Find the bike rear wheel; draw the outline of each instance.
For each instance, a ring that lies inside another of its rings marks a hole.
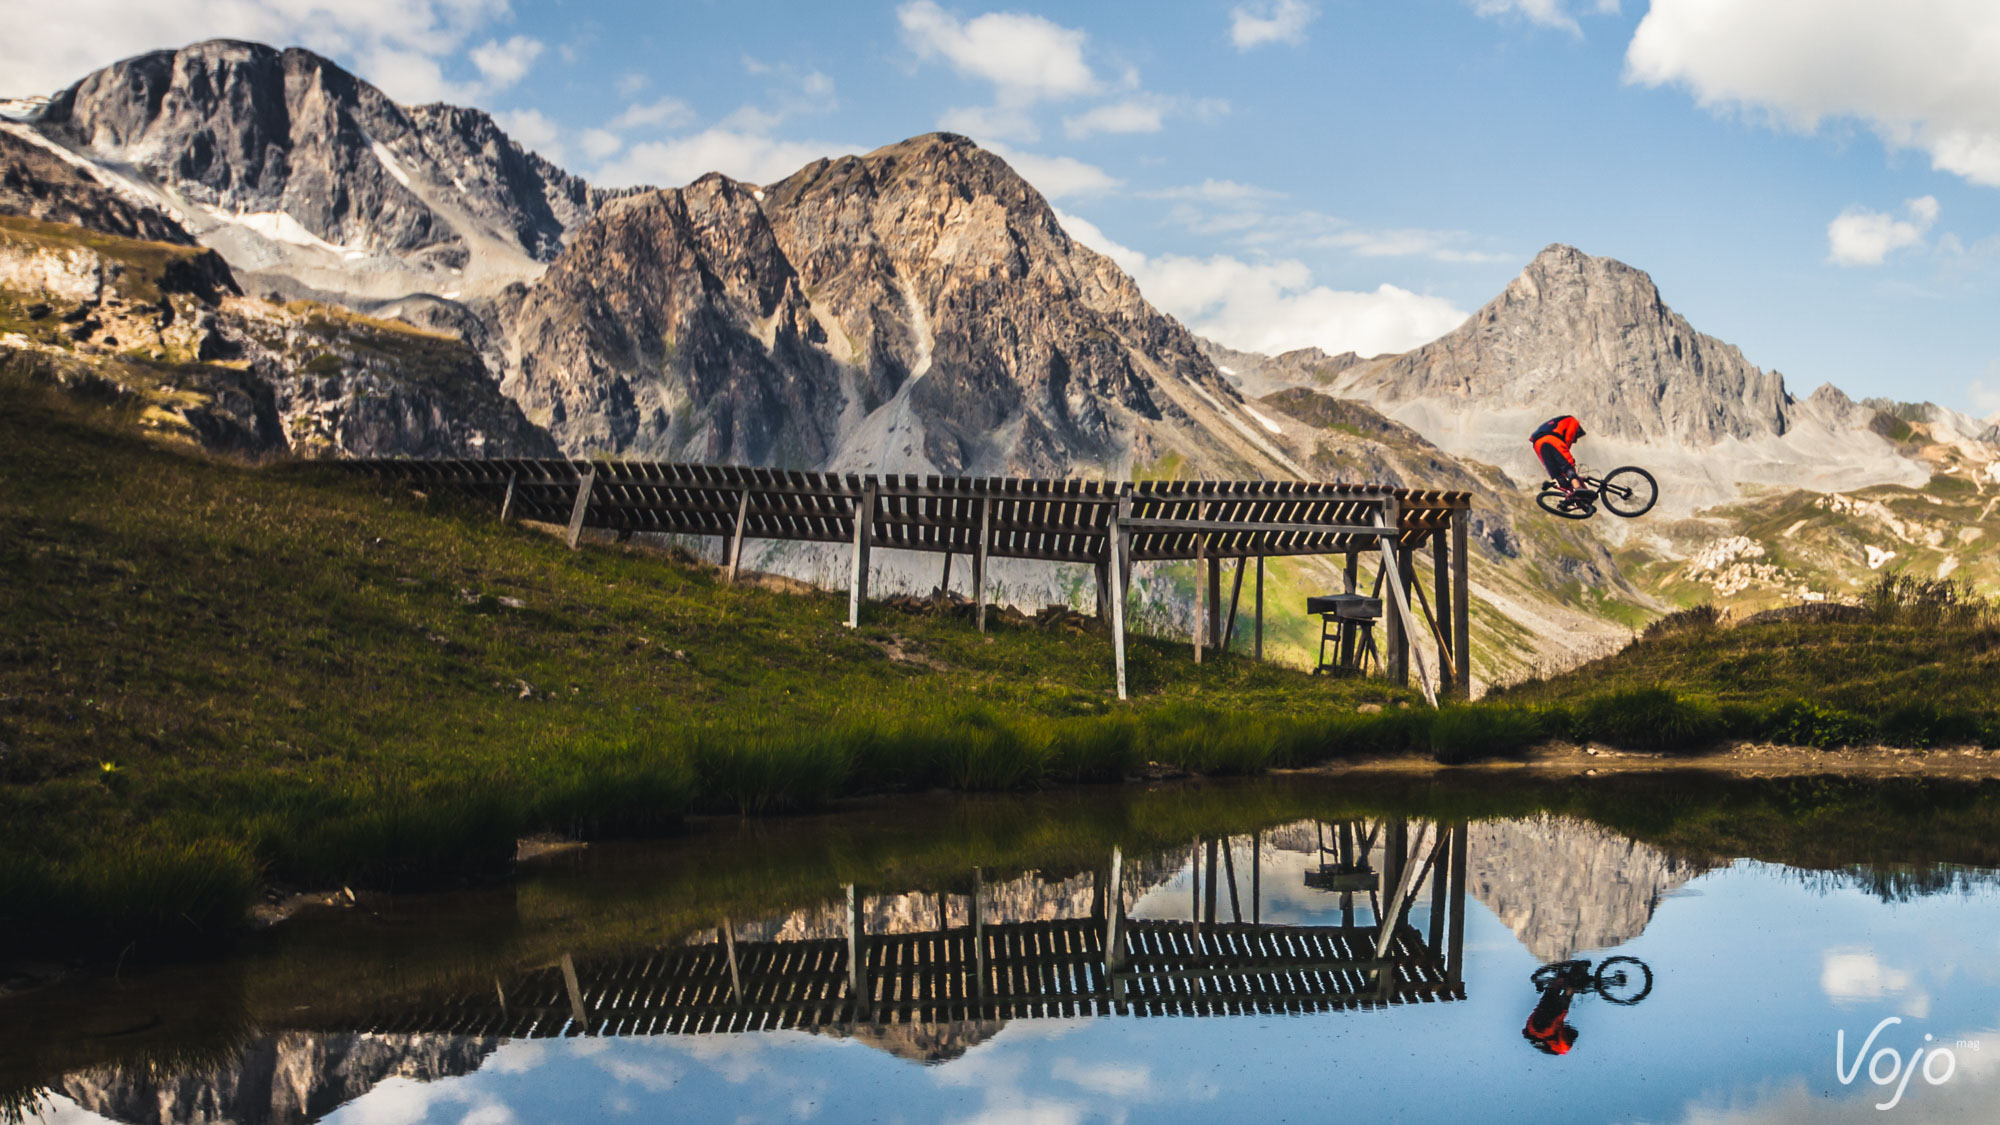
[[[1658,498],[1658,487],[1654,477],[1646,470],[1632,465],[1615,469],[1603,476],[1599,490],[1599,499],[1605,508],[1614,514],[1627,518],[1643,515],[1654,506]]]
[[[1538,505],[1545,511],[1561,518],[1579,520],[1590,518],[1595,512],[1590,506],[1576,506],[1567,494],[1555,489],[1545,489],[1536,496]]]
[[[1595,976],[1595,989],[1605,999],[1614,1004],[1631,1005],[1643,1000],[1651,991],[1653,983],[1652,971],[1644,962],[1629,956],[1610,957],[1599,964]]]

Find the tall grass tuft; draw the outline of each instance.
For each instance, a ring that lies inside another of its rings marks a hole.
[[[1728,610],[1709,603],[1701,603],[1666,615],[1648,625],[1642,634],[1642,640],[1653,640],[1680,634],[1704,635],[1712,632],[1727,622],[1730,615]]]
[[[1520,755],[1544,736],[1542,718],[1538,712],[1526,708],[1496,705],[1482,706],[1448,706],[1433,714],[1429,727],[1429,744],[1433,757],[1441,763],[1455,764],[1481,759]]]
[[[1141,751],[1142,729],[1138,720],[1129,713],[1053,720],[1048,723],[1045,735],[1048,747],[1046,770],[1051,779],[1069,782],[1102,782],[1119,780],[1134,773],[1146,759]]]
[[[713,728],[696,735],[690,754],[698,782],[698,805],[714,811],[734,811],[745,815],[805,810],[820,806],[842,793],[849,776],[850,758],[847,744],[835,731],[803,730],[785,735]]]
[[[518,839],[530,825],[522,801],[496,787],[444,792],[442,785],[418,789],[353,793],[346,802],[349,811],[328,814],[322,807],[264,821],[261,851],[278,871],[309,886],[352,885],[392,890],[427,889],[503,873],[511,867]]]
[[[1680,698],[1675,692],[1661,688],[1633,688],[1587,699],[1575,715],[1575,733],[1582,737],[1593,738],[1621,748],[1672,750],[1693,748],[1709,744],[1726,733],[1721,716],[1712,706]]]
[[[1874,725],[1860,716],[1803,699],[1793,699],[1779,704],[1766,714],[1762,727],[1763,736],[1776,742],[1822,749],[1830,749],[1864,744],[1874,735]]]
[[[1931,628],[1974,627],[1992,622],[1997,614],[1994,603],[1978,594],[1969,582],[1948,578],[1928,579],[1905,573],[1881,575],[1862,595],[1863,607],[1876,624],[1907,625]]]
[[[0,866],[0,925],[11,935],[30,930],[70,943],[71,951],[101,955],[133,943],[144,944],[146,953],[177,952],[202,947],[238,929],[261,888],[261,867],[247,848],[226,841],[203,839],[189,842],[115,846],[80,857],[60,866],[44,862]]]

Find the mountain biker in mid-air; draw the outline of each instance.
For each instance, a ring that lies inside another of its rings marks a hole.
[[[1567,414],[1549,419],[1531,434],[1531,443],[1551,479],[1575,502],[1587,504],[1593,499],[1580,480],[1571,446],[1586,435],[1580,420]]]

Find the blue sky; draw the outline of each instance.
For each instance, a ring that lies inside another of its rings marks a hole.
[[[0,0],[0,17],[33,31],[0,48],[10,93],[54,88],[117,56],[219,33],[317,47],[407,102],[444,98],[492,108],[521,140],[595,182],[677,184],[710,169],[767,182],[819,155],[868,149],[940,127],[968,133],[1004,154],[1050,196],[1073,234],[1120,259],[1158,305],[1223,342],[1267,351],[1309,343],[1367,353],[1407,347],[1441,333],[1494,295],[1544,244],[1561,241],[1644,268],[1695,327],[1740,346],[1753,363],[1783,371],[1799,395],[1828,380],[1855,394],[1930,399],[1986,416],[2000,409],[2000,342],[1991,326],[2000,270],[2000,5],[1951,0],[1624,0],[1221,0],[1211,3],[988,4],[917,0],[876,4],[453,0],[80,0],[57,13]]]

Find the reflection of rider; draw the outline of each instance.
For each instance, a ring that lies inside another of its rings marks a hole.
[[[1567,492],[1574,492],[1580,487],[1572,445],[1586,435],[1579,420],[1569,415],[1561,415],[1550,419],[1537,428],[1530,437],[1532,445],[1550,477]]]
[[[1578,1031],[1565,1022],[1575,991],[1569,973],[1559,974],[1546,985],[1521,1034],[1537,1049],[1551,1055],[1566,1055],[1578,1037]]]

